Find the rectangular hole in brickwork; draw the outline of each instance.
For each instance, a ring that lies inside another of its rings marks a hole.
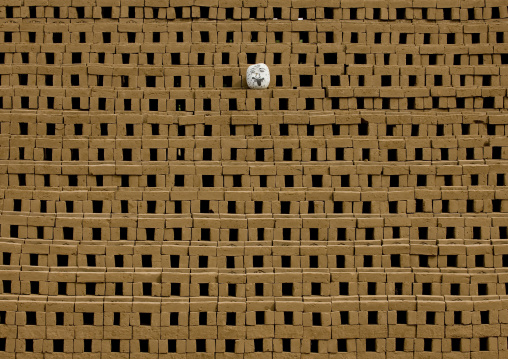
[[[259,241],[263,241],[264,239],[264,232],[265,234],[264,228],[257,228],[257,240]]]
[[[215,176],[213,175],[202,175],[202,183],[203,187],[214,187],[214,180]]]
[[[152,256],[150,255],[143,255],[141,256],[142,262],[142,267],[147,268],[151,268],[152,266]]]
[[[367,294],[370,295],[376,295],[377,293],[377,283],[375,282],[368,282],[367,285]]]
[[[199,17],[203,19],[208,19],[208,18],[210,15],[210,8],[207,6],[200,6],[199,9]]]
[[[28,352],[33,352],[34,350],[34,339],[25,339],[25,351]]]
[[[37,325],[37,317],[36,312],[32,311],[27,311],[26,314],[26,325]]]
[[[223,52],[222,55],[222,64],[229,64],[230,62],[230,54],[225,52]]]
[[[211,99],[203,99],[203,111],[211,111]]]
[[[337,64],[337,53],[325,53],[323,55],[325,65],[326,64]]]
[[[358,135],[363,136],[367,136],[369,133],[369,125],[367,121],[363,119],[361,119],[361,123],[358,126]]]
[[[364,255],[363,258],[363,267],[367,267],[369,268],[373,266],[373,259],[372,255]]]
[[[485,267],[485,259],[484,255],[475,255],[475,267]]]
[[[255,152],[256,154],[256,161],[264,161],[265,159],[265,149],[261,149],[257,148]]]
[[[120,268],[124,266],[124,256],[122,255],[115,255],[114,257],[115,267],[116,267]]]
[[[60,267],[67,267],[68,265],[68,255],[57,255],[57,266]],[[5,265],[5,260],[4,263]]]
[[[186,100],[184,99],[176,99],[175,101],[176,111],[186,111]]]
[[[234,8],[230,7],[225,9],[225,18],[228,19],[232,19],[234,15]]]
[[[345,256],[343,255],[336,255],[336,268],[345,268]]]
[[[228,88],[232,87],[232,76],[223,76],[223,87]]]
[[[282,16],[282,8],[280,7],[274,7],[273,10],[273,18],[276,19],[280,19]]]
[[[178,255],[170,255],[170,267],[173,268],[179,268],[180,258],[180,256]]]
[[[253,267],[263,267],[263,258],[265,258],[261,255],[256,255],[254,256],[253,257]]]
[[[311,214],[315,213],[315,205],[314,201],[309,201],[308,204],[308,213]]]
[[[356,8],[350,8],[349,11],[349,19],[354,20],[358,19],[358,9]]]
[[[147,58],[147,64],[149,65],[153,65],[154,63],[154,53],[148,53],[146,54]],[[128,64],[129,62],[129,57],[127,57],[126,59],[126,63],[125,61],[124,64]],[[128,53],[127,55],[129,55]]]
[[[434,86],[441,86],[443,85],[442,76],[443,75],[434,75]]]
[[[281,255],[281,267],[284,268],[290,268],[291,266],[291,256],[287,256],[283,255],[282,257]]]
[[[291,203],[290,201],[282,201],[280,202],[281,210],[281,214],[288,214],[290,213],[290,209]]]
[[[259,176],[260,180],[260,187],[267,187],[267,175],[261,175]]]
[[[502,32],[497,32],[496,35],[496,43],[504,43],[504,33]]]
[[[145,83],[146,81],[146,87],[155,87],[156,85],[156,77],[154,76],[146,76]]]
[[[282,295],[285,296],[292,296],[293,294],[293,283],[282,283],[281,288],[282,286]]]
[[[157,149],[155,148],[151,148],[149,152],[150,160],[151,161],[157,161],[158,158],[157,153]]]
[[[155,228],[147,228],[145,229],[146,233],[146,240],[149,241],[153,241],[155,236]]]
[[[377,325],[378,323],[378,311],[368,311],[368,324],[371,325]]]
[[[210,241],[210,229],[208,228],[201,228],[201,240],[204,241]]]
[[[330,7],[325,7],[324,10],[324,18],[327,19],[334,19],[334,8]]]
[[[490,124],[491,123],[487,124],[487,135],[491,136],[495,136],[496,132],[496,125]]]
[[[307,8],[299,8],[298,11],[298,18],[304,20],[308,19],[307,18]]]
[[[203,158],[202,156],[203,161],[211,161],[212,159],[212,151],[214,151],[210,148],[204,148],[203,151]]]
[[[382,75],[381,78],[381,86],[391,86],[392,82],[392,77],[389,75]]]
[[[147,339],[139,339],[139,349],[141,353],[148,353],[149,351],[149,340]]]
[[[293,325],[293,321],[294,315],[293,317],[293,312],[289,311],[285,311],[283,314],[284,318],[284,324],[287,325]]]
[[[171,61],[172,65],[180,65],[180,53],[171,53]]]
[[[209,296],[209,283],[199,283],[199,288],[200,296]]]
[[[478,283],[478,295],[488,295],[488,287],[486,283]]]
[[[322,187],[323,185],[323,176],[321,175],[312,175],[311,179],[312,181],[312,187]]]
[[[152,283],[147,282],[143,282],[145,283],[142,283],[142,295],[145,296],[151,296],[152,294]]]
[[[382,98],[382,109],[390,109],[390,98]]]
[[[388,161],[398,161],[398,153],[397,149],[388,149]]]
[[[64,350],[64,340],[62,339],[53,339],[53,352],[63,352]]]
[[[343,213],[343,201],[334,201],[334,213]]]
[[[169,323],[171,326],[175,326],[179,325],[179,313],[177,312],[170,312],[170,319]],[[172,291],[173,293],[173,290]]]
[[[18,225],[10,225],[10,237],[14,238],[18,238]]]
[[[92,228],[92,240],[101,240],[102,238],[102,232],[101,228]]]
[[[495,98],[493,97],[484,97],[483,100],[483,108],[488,109],[493,109],[495,106]]]
[[[174,201],[174,212],[177,214],[182,213],[182,201]]]
[[[111,352],[120,352],[120,339],[111,339]]]
[[[334,33],[330,31],[325,33],[325,42],[328,43],[333,43],[334,41]],[[353,42],[352,40],[351,42]]]
[[[209,32],[207,31],[200,31],[200,36],[201,42],[207,43],[208,41],[209,43]]]
[[[497,173],[499,174],[496,174],[496,185],[499,186],[505,186],[505,174],[501,173]]]
[[[300,75],[300,86],[305,87],[309,87],[313,86],[313,76],[311,75]]]
[[[276,87],[282,87],[283,85],[283,79],[282,75],[277,75],[275,76],[276,80]],[[508,64],[508,61],[507,62]]]
[[[311,255],[310,257],[309,255],[309,267],[312,268],[318,268],[319,264],[318,256]]]
[[[231,98],[233,99],[229,99],[229,110],[232,111],[236,111],[238,109],[237,106],[237,99],[235,98]]]
[[[346,228],[337,228],[337,240],[342,241],[343,241],[347,240],[346,233]]]
[[[247,58],[247,64],[254,64],[256,63],[257,53],[248,53],[246,54]]]

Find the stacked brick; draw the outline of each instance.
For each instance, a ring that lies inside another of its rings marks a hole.
[[[469,1],[257,0],[58,1],[20,0],[0,4],[0,358],[502,358],[508,354],[508,177],[508,112],[508,8],[504,0]],[[245,68],[260,61],[268,65],[273,79],[267,91],[246,88]]]

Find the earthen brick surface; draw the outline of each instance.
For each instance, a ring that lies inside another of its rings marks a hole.
[[[231,0],[40,1],[19,0],[0,3],[0,358],[450,358],[508,358],[508,190],[508,125],[508,8],[505,1]],[[248,65],[266,62],[272,76],[268,90],[248,89],[245,76]]]

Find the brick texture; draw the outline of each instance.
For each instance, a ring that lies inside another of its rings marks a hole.
[[[53,1],[13,0],[0,3],[0,358],[18,358],[168,358],[274,358],[427,358],[508,358],[508,111],[508,8],[505,0],[470,1],[264,0],[149,0]],[[248,90],[244,76],[248,65],[263,62],[270,66],[271,82],[267,90]]]

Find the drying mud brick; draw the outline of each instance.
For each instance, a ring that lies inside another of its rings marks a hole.
[[[39,1],[2,1],[0,9],[0,358],[13,358],[257,358],[504,358],[508,356],[508,189],[508,126],[508,9],[506,1],[223,0]],[[245,70],[257,62],[267,64],[271,77],[268,89],[248,89]]]

